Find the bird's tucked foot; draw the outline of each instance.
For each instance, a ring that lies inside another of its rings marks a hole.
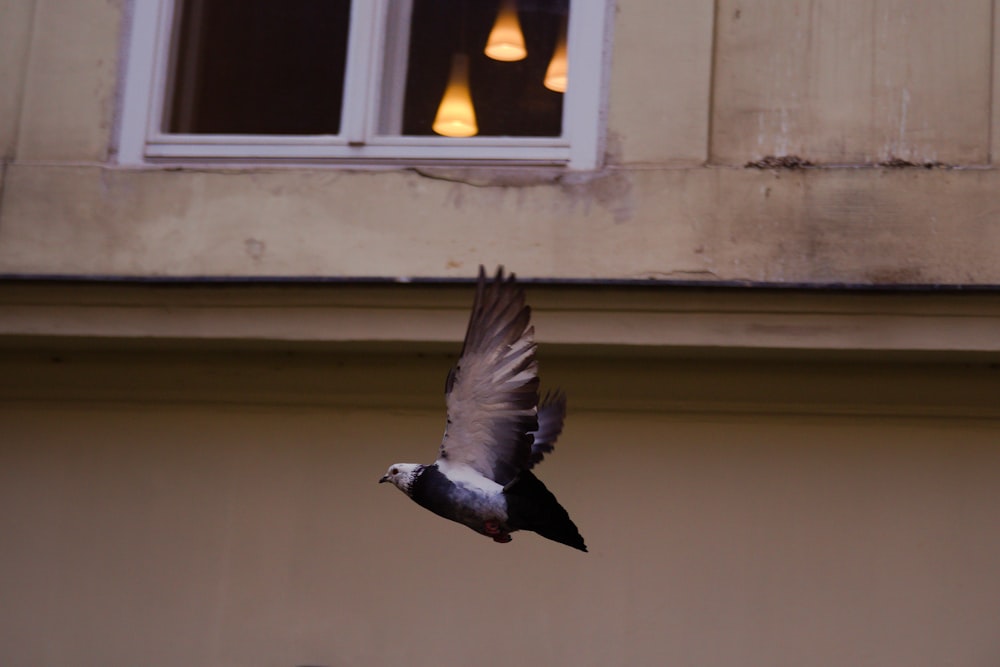
[[[511,541],[511,537],[510,534],[502,530],[498,522],[491,520],[484,522],[484,532],[491,537],[497,542],[502,543],[507,543]]]

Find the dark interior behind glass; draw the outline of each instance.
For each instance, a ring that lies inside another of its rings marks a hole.
[[[300,135],[339,133],[350,8],[350,0],[185,0],[181,6],[173,65],[173,94],[169,100],[165,131],[176,133],[256,134]]]
[[[264,135],[308,135],[339,134],[350,14],[350,0],[183,0],[179,5],[172,58],[172,84],[168,92],[165,131],[172,133]],[[470,55],[470,86],[481,136],[561,136],[563,95],[543,87],[544,74],[569,8],[569,0],[517,0],[518,13],[528,52],[526,60],[500,63],[484,56],[483,49],[500,4],[498,0],[413,0],[413,5],[401,131],[405,135],[432,135],[431,126],[447,82],[453,54],[460,51]]]

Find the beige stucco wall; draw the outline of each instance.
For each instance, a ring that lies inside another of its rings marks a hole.
[[[391,461],[431,459],[444,421],[438,408],[355,408],[321,394],[316,403],[259,399],[260,388],[281,372],[281,363],[244,355],[219,390],[220,366],[176,355],[171,364],[195,386],[201,377],[216,384],[215,400],[148,401],[159,376],[144,373],[157,354],[133,356],[133,393],[117,400],[85,400],[87,384],[101,380],[78,354],[65,350],[33,363],[60,366],[66,389],[84,398],[4,402],[0,410],[0,527],[4,535],[0,573],[0,650],[7,665],[144,665],[537,664],[620,665],[993,665],[999,660],[1000,582],[995,567],[1000,554],[1000,457],[997,419],[860,414],[839,404],[844,375],[800,360],[798,370],[834,388],[825,405],[809,413],[774,404],[768,412],[725,411],[710,398],[680,410],[603,411],[574,405],[559,450],[538,471],[573,514],[592,551],[584,555],[526,533],[501,546],[432,515],[376,480]],[[735,377],[701,369],[701,381],[753,393],[779,364]],[[366,377],[375,385],[409,384],[422,391],[432,375],[386,364]],[[669,365],[655,367],[660,384],[682,383],[690,377]],[[549,381],[564,379],[565,364],[542,355]],[[336,358],[311,356],[338,383]],[[868,366],[868,376],[893,378],[893,367]],[[437,385],[427,402],[441,401]],[[582,385],[570,379],[571,398]]]
[[[280,276],[468,276],[479,263],[511,265],[525,275],[544,277],[639,278],[828,283],[999,283],[995,154],[997,107],[992,98],[994,12],[990,0],[937,3],[813,0],[727,3],[630,1],[616,5],[608,96],[607,157],[597,173],[569,174],[546,170],[400,170],[361,172],[342,168],[230,169],[192,166],[178,170],[119,168],[113,159],[124,2],[42,0],[0,3],[2,46],[0,136],[5,158],[0,216],[0,272],[26,274]],[[827,166],[799,171],[745,169],[743,163],[766,156],[792,154]],[[872,165],[891,158],[952,164],[955,169],[891,169]]]

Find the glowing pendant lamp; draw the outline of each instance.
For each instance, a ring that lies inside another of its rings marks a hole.
[[[449,80],[432,125],[432,130],[438,134],[450,137],[469,137],[478,134],[478,127],[469,87],[469,60],[467,54],[457,53],[453,55]]]
[[[508,62],[521,60],[528,56],[516,8],[515,0],[502,0],[498,14],[493,27],[489,35],[484,52],[491,59]]]
[[[545,87],[555,92],[565,93],[567,87],[568,75],[566,20],[563,19],[557,43],[553,55],[547,68],[543,83]]]

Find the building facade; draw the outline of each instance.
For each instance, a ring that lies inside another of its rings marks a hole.
[[[334,125],[310,125],[315,80],[284,89],[292,64],[269,69],[234,46],[255,28],[246,19],[261,3],[196,2],[156,0],[0,0],[0,398],[0,663],[14,665],[324,665],[357,664],[994,665],[1000,658],[1000,447],[1000,145],[998,7],[990,0],[642,0],[517,3],[527,47],[545,58],[502,69],[468,46],[484,40],[504,2],[435,18],[429,2],[345,2],[320,25],[339,26],[341,51],[304,51],[305,73],[329,57],[340,95],[316,101],[338,111]],[[538,473],[567,506],[591,548],[583,555],[526,533],[501,546],[426,513],[376,481],[390,462],[433,459],[444,424],[442,387],[462,341],[476,271],[506,266],[526,282],[538,339],[543,388],[564,387],[570,399],[566,432]],[[479,134],[455,139],[425,131],[456,62],[440,25],[464,36]],[[569,42],[566,92],[540,89],[561,40]],[[528,130],[491,114],[512,94]],[[439,41],[446,46],[427,65],[437,78],[418,79],[414,63]],[[263,35],[281,34],[287,17],[265,14]],[[212,63],[253,62],[241,87],[237,64],[212,75]],[[305,0],[287,12],[334,11]],[[294,116],[307,129],[271,126]]]

